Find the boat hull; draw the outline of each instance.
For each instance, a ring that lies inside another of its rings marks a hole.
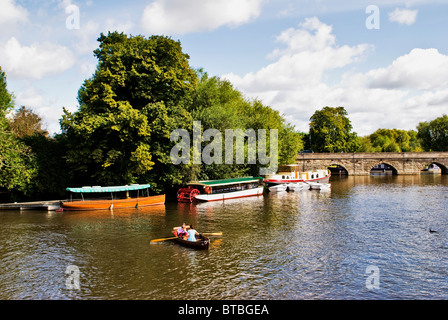
[[[179,237],[174,239],[174,241],[183,246],[195,249],[201,250],[205,250],[209,249],[210,240],[206,237],[201,235],[199,240],[195,241],[190,241],[179,238]]]
[[[107,200],[93,200],[83,201],[63,202],[61,207],[65,210],[108,210],[122,208],[134,208],[165,204],[165,195],[158,195],[156,196],[144,197],[127,199]]]
[[[249,189],[238,191],[224,193],[210,194],[200,194],[195,196],[195,199],[201,201],[207,202],[212,201],[219,201],[238,198],[256,196],[263,195],[263,188],[262,186],[257,188]]]
[[[288,185],[288,190],[291,191],[296,191],[309,190],[310,188],[310,184],[303,182],[299,182],[297,183],[293,183]]]
[[[331,185],[328,183],[310,183],[310,188],[314,190],[326,190],[331,188]]]
[[[269,191],[272,192],[280,192],[288,190],[286,189],[288,188],[286,184],[279,184],[277,185],[271,185],[273,186],[269,187]]]

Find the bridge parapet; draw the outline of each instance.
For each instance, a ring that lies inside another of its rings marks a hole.
[[[448,174],[448,152],[405,152],[403,153],[299,153],[296,159],[296,163],[302,166],[301,170],[305,171],[325,168],[332,165],[338,165],[344,168],[349,175],[369,175],[372,168],[380,164],[386,164],[390,166],[394,169],[396,174],[420,174],[423,169],[429,164],[437,164],[441,169],[443,174]]]

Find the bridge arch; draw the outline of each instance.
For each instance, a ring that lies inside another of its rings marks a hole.
[[[443,164],[444,163],[439,162],[435,161],[437,162],[432,162],[425,164],[425,167],[421,169],[421,171],[425,171],[423,170],[427,167],[426,166],[433,164],[437,165],[441,170],[441,173],[444,174],[448,174],[448,166]]]
[[[327,169],[329,169],[331,171],[332,175],[349,175],[349,171],[348,170],[345,166],[339,163],[332,163],[328,165],[327,164]]]
[[[442,169],[442,173],[448,174],[448,152],[414,152],[394,153],[389,153],[301,153],[297,155],[296,162],[300,167],[300,171],[306,171],[327,168],[332,165],[337,165],[344,168],[349,175],[370,175],[372,168],[380,164],[387,164],[393,168],[393,173],[401,175],[406,174],[420,174],[426,165],[433,163],[438,165]]]
[[[383,169],[384,171],[382,172],[385,172],[389,170],[391,171],[393,175],[398,175],[399,173],[398,169],[396,167],[395,168],[396,164],[395,165],[388,162],[377,162],[377,163],[370,167],[369,173],[371,174],[372,172],[375,168],[380,166],[383,165],[387,166],[389,168],[385,168]],[[381,171],[382,168],[378,169]]]

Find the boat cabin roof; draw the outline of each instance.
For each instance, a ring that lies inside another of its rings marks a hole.
[[[212,187],[217,186],[230,185],[244,183],[248,183],[259,182],[257,181],[264,179],[260,177],[245,177],[243,178],[224,179],[218,180],[194,181],[187,184],[190,185],[197,185],[208,186]]]
[[[105,193],[126,191],[139,190],[146,189],[150,188],[150,184],[131,184],[133,185],[117,186],[102,187],[100,186],[87,186],[79,188],[66,188],[66,192],[67,191],[75,193]]]

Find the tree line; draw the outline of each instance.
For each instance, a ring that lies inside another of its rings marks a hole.
[[[165,36],[129,36],[123,33],[111,32],[98,38],[99,46],[93,53],[99,61],[94,75],[84,81],[78,92],[79,108],[73,113],[64,108],[60,121],[61,133],[50,136],[43,126],[41,118],[24,105],[15,110],[14,95],[7,90],[6,73],[0,70],[0,200],[59,198],[65,196],[65,188],[69,186],[96,185],[118,185],[136,183],[151,183],[154,193],[168,192],[191,180],[219,179],[250,175],[258,175],[260,164],[173,164],[169,153],[175,143],[169,139],[174,129],[182,128],[191,132],[193,121],[201,121],[202,129],[213,128],[223,132],[227,129],[265,129],[278,131],[278,144],[279,164],[293,163],[298,152],[309,148],[317,152],[370,152],[448,150],[448,119],[446,115],[428,123],[420,123],[417,131],[410,130],[382,129],[366,137],[359,137],[354,133],[347,113],[343,107],[332,108],[326,107],[311,116],[309,133],[298,132],[279,112],[257,100],[249,100],[228,81],[215,76],[210,76],[202,69],[193,69],[189,64],[189,56],[182,51],[181,43]]]
[[[360,137],[354,132],[347,112],[344,107],[327,107],[317,110],[310,119],[310,129],[308,133],[302,135],[305,147],[316,152],[409,152],[436,151],[448,151],[448,116],[444,115],[428,122],[420,122],[415,130],[385,129],[379,129],[373,133],[364,137]]]
[[[210,76],[203,69],[195,70],[189,64],[189,56],[182,51],[181,43],[164,36],[128,36],[122,33],[111,32],[98,38],[99,46],[93,53],[99,61],[94,75],[84,81],[78,92],[79,109],[72,113],[64,108],[60,121],[61,133],[51,136],[43,129],[40,117],[24,106],[14,112],[14,97],[7,89],[5,72],[1,72],[1,99],[0,191],[6,192],[10,199],[24,198],[53,198],[65,196],[65,187],[70,186],[97,185],[118,185],[150,182],[154,193],[166,192],[192,180],[228,178],[247,175],[258,175],[260,164],[184,164],[174,165],[170,158],[170,151],[176,142],[170,141],[170,135],[175,129],[182,128],[191,132],[194,120],[202,123],[202,132],[211,127],[222,132],[226,129],[267,129],[267,138],[271,129],[278,130],[278,152],[280,164],[291,163],[303,146],[300,133],[286,121],[283,115],[258,100],[248,100],[226,80]]]

